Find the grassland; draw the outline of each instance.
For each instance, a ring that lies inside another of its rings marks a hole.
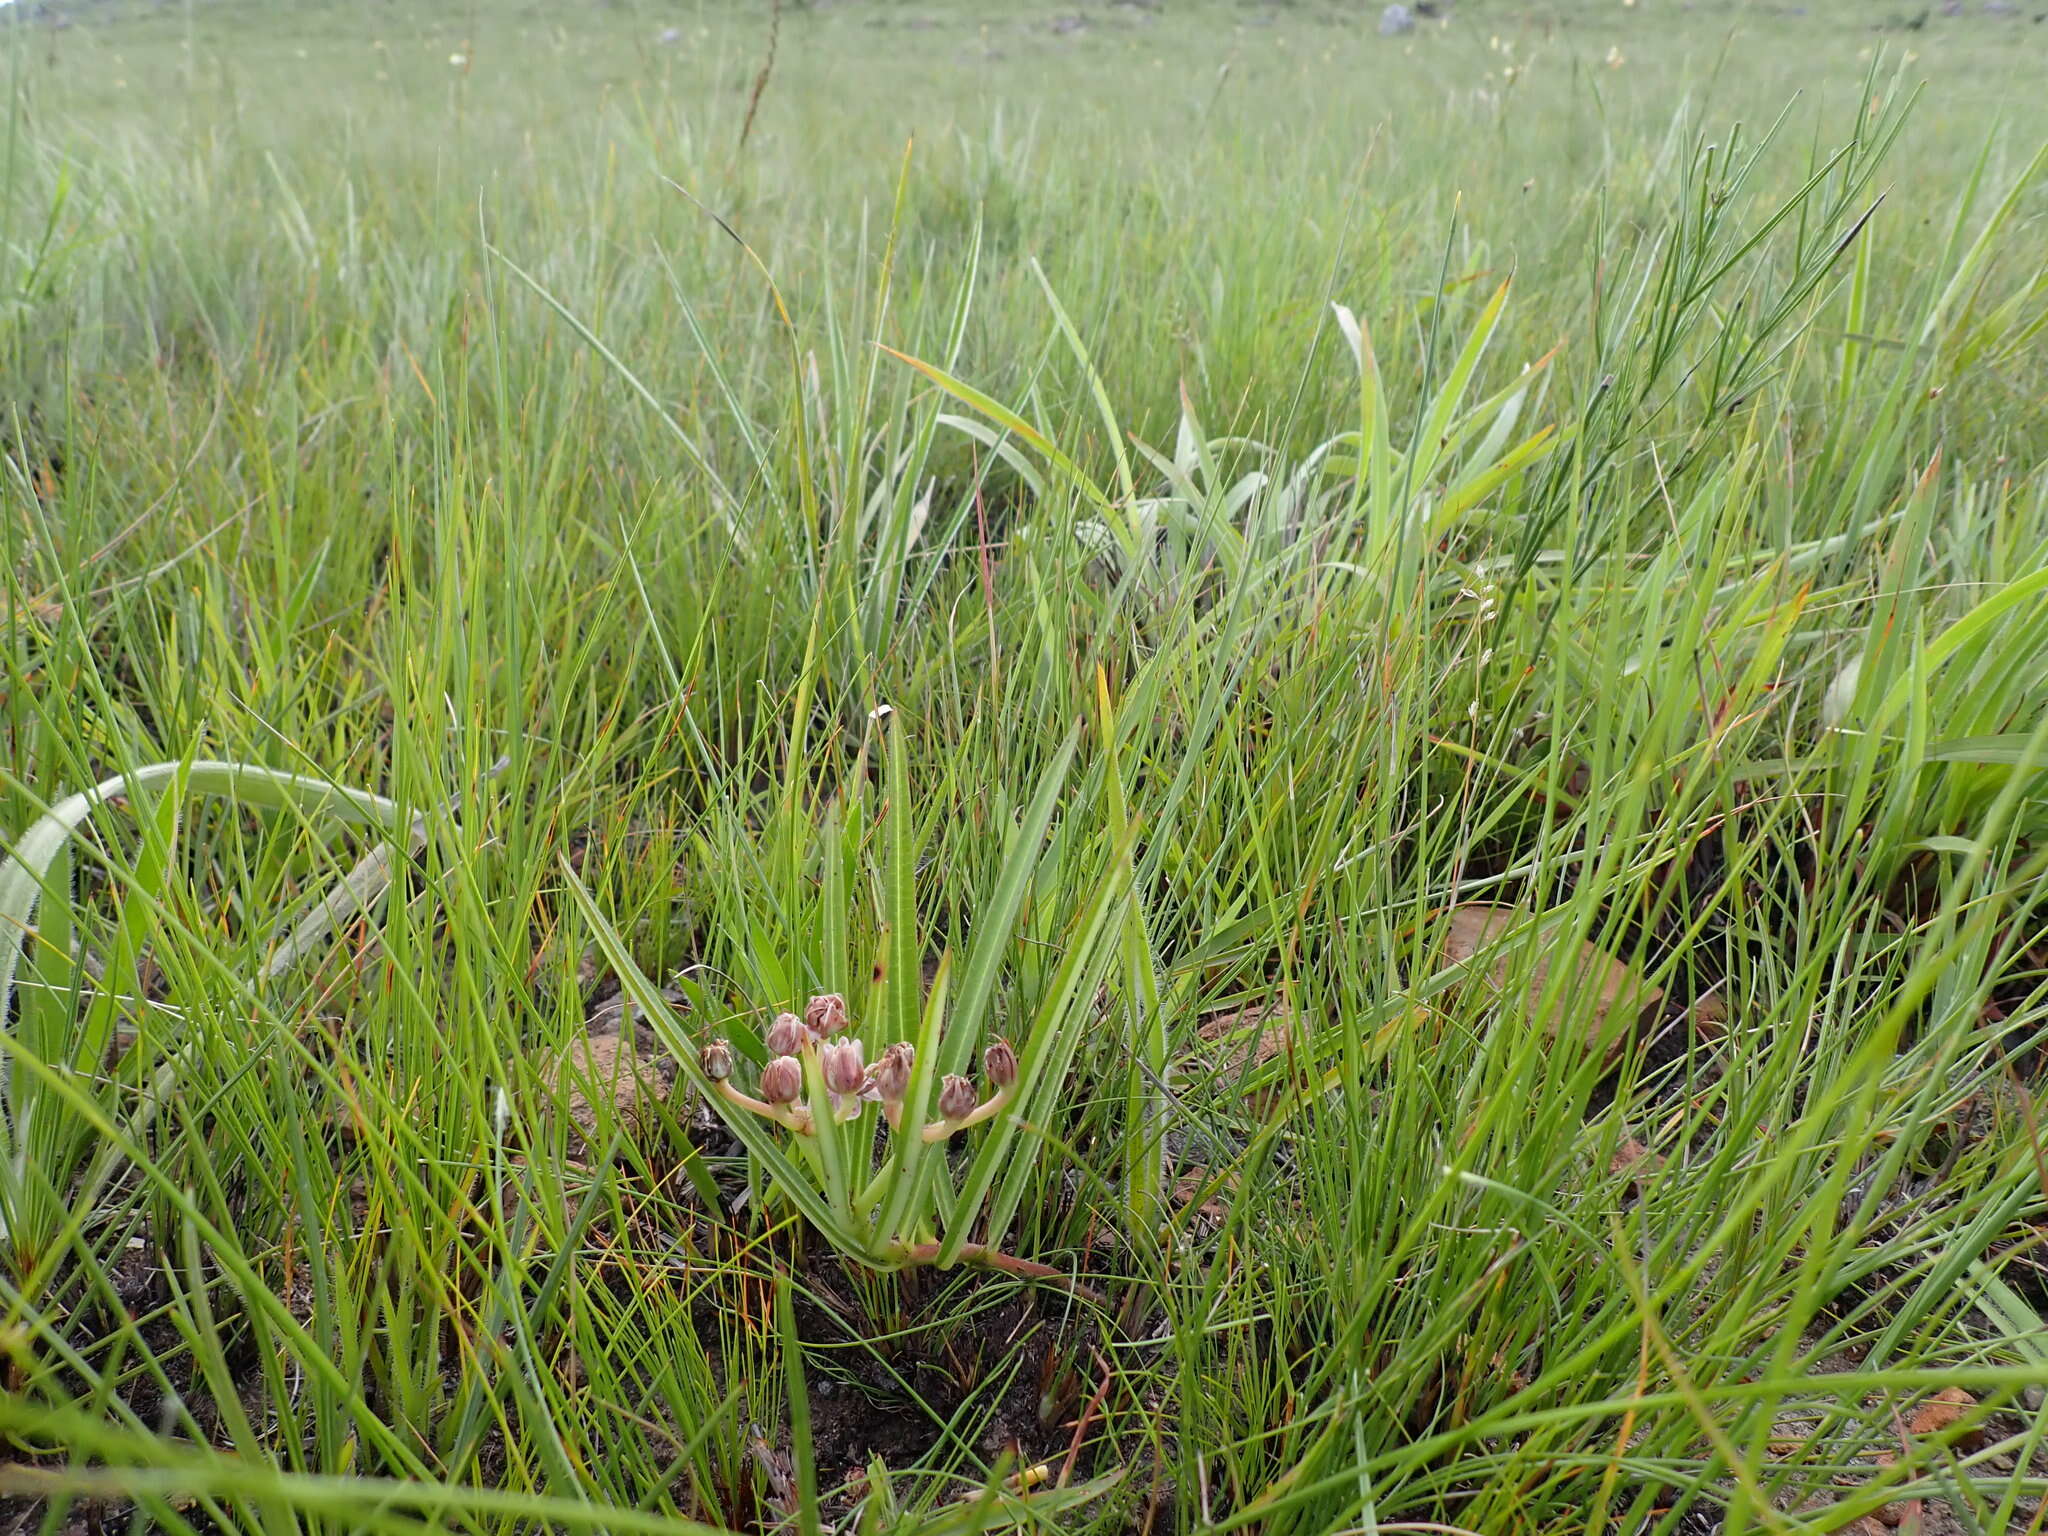
[[[756,6],[256,5],[81,8],[0,29],[12,81],[5,177],[8,636],[0,685],[0,908],[18,928],[0,1144],[0,1513],[14,1530],[1459,1532],[2040,1531],[2048,1482],[2048,1150],[2036,1105],[2048,1015],[2048,246],[2046,25],[2026,15],[1622,3],[1525,10],[1473,0],[1399,38],[1349,8],[1200,3],[1037,11],[860,0],[781,14]],[[719,1098],[698,1053],[726,1038],[752,1086],[773,1014],[842,991],[867,1050],[918,1039],[917,1107],[1001,1034],[1022,1059],[1014,1104],[928,1153],[853,1126],[806,1142]],[[70,841],[29,830],[65,797],[118,778]],[[1466,963],[1479,904],[1522,913]]]

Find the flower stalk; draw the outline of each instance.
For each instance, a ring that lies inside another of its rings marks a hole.
[[[883,1270],[926,1263],[949,1267],[995,1252],[1027,1192],[1018,1170],[1038,1160],[1040,1142],[1022,1135],[1023,1124],[1058,1117],[1061,1091],[1113,960],[1112,921],[1125,888],[1116,878],[1098,883],[1062,922],[1061,958],[1026,1006],[1024,1051],[988,1037],[1003,968],[1043,861],[1079,741],[1077,725],[1009,828],[1000,873],[976,910],[975,937],[957,973],[949,951],[930,975],[922,974],[914,803],[903,734],[893,724],[881,734],[891,792],[881,822],[880,896],[884,951],[873,968],[872,1016],[863,1021],[837,992],[821,992],[797,1012],[765,1015],[759,1047],[693,1041],[571,868],[565,875],[578,906],[635,1004],[643,1009],[779,1200],[850,1259]],[[845,960],[848,855],[858,840],[833,801],[820,831],[823,954]],[[987,1048],[970,1078],[971,1042]]]
[[[891,1134],[882,1164],[852,1203],[855,1213],[870,1216],[899,1173],[898,1145],[907,1137],[928,1146],[943,1143],[996,1117],[1011,1103],[1020,1074],[1015,1051],[1005,1039],[992,1041],[983,1055],[983,1072],[991,1089],[985,1097],[970,1077],[947,1073],[938,1086],[933,1118],[912,1114],[910,1102],[916,1083],[917,1048],[909,1041],[894,1042],[870,1066],[842,996],[827,994],[812,998],[802,1015],[778,1013],[762,1037],[770,1058],[759,1074],[757,1093],[749,1094],[733,1081],[739,1060],[728,1040],[713,1040],[699,1051],[699,1064],[720,1100],[732,1108],[783,1127],[799,1137],[814,1167],[842,1169],[873,1156],[873,1134],[865,1115],[869,1105],[878,1106]],[[930,1242],[899,1237],[886,1250],[893,1253],[922,1252]],[[825,1135],[840,1137],[830,1148],[818,1145]]]
[[[892,1133],[903,1131],[906,1099],[915,1073],[915,1047],[905,1040],[891,1045],[871,1068],[865,1064],[865,1047],[858,1038],[839,1038],[851,1026],[844,1000],[835,994],[812,998],[803,1017],[780,1013],[763,1036],[772,1058],[761,1073],[759,1098],[742,1091],[731,1081],[737,1060],[730,1044],[721,1038],[700,1050],[700,1065],[723,1102],[811,1138],[818,1134],[816,1118],[806,1103],[813,1074],[823,1086],[834,1125],[861,1120],[868,1104],[878,1104]],[[1018,1076],[1018,1061],[1008,1041],[997,1039],[984,1052],[984,1071],[994,1091],[983,1099],[969,1077],[948,1074],[940,1086],[936,1117],[923,1124],[918,1133],[924,1144],[936,1144],[990,1120],[1010,1103]]]
[[[802,1085],[801,1068],[793,1056],[776,1056],[762,1073],[761,1098],[749,1096],[730,1081],[737,1061],[729,1042],[721,1039],[710,1042],[699,1053],[699,1065],[719,1096],[729,1105],[784,1126],[801,1135],[814,1135],[809,1110],[797,1101]]]
[[[980,1099],[970,1079],[960,1076],[948,1076],[943,1084],[939,1100],[939,1117],[923,1126],[921,1137],[928,1144],[938,1143],[993,1118],[1008,1106],[1018,1078],[1018,1063],[1012,1048],[1006,1040],[996,1039],[984,1053],[984,1070],[995,1091],[985,1100]]]

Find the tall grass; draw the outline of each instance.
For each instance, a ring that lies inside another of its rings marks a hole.
[[[2034,1098],[2044,1020],[2048,501],[2038,107],[1995,124],[1971,92],[2016,67],[1994,46],[1928,38],[1929,90],[1826,36],[1821,99],[1792,105],[1776,58],[1704,69],[1719,34],[1672,17],[1605,50],[1610,20],[1456,24],[1386,44],[1315,12],[1092,13],[1087,34],[881,7],[787,14],[753,134],[737,144],[767,17],[188,11],[8,38],[20,82],[7,185],[13,456],[0,791],[13,844],[62,797],[153,763],[215,759],[375,792],[377,836],[227,801],[101,807],[34,917],[9,1073],[83,1131],[0,1273],[2,1492],[35,1530],[90,1517],[166,1529],[819,1529],[1831,1531],[1918,1497],[1987,1532],[2039,1521],[2047,1166]],[[946,1259],[999,1243],[1031,1270],[912,1265],[703,1109],[690,1052],[835,990],[878,1044],[944,1014],[1028,1047],[1029,1102],[961,1156],[919,1167]],[[1567,955],[1589,942],[1667,1000],[1626,1050],[1594,1050]],[[1445,956],[1448,914],[1467,901],[1526,907],[1546,937],[1490,989]],[[646,1014],[649,1092],[565,1068],[620,979]],[[388,869],[321,942],[286,920]],[[1942,1389],[1971,1395],[1961,1419],[1911,1429]]]

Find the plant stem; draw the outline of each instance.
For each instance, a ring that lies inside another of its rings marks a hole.
[[[1102,1305],[1106,1300],[1102,1294],[1062,1271],[1051,1266],[1011,1255],[985,1244],[967,1244],[959,1251],[962,1260],[1018,1278],[1054,1284],[1081,1299]],[[892,1256],[907,1264],[928,1265],[935,1261],[942,1247],[936,1241],[897,1245]]]
[[[920,1133],[927,1144],[940,1142],[955,1134],[991,1119],[1008,1104],[1012,1090],[1006,1086],[966,1115],[956,1120],[939,1119],[929,1122]]]

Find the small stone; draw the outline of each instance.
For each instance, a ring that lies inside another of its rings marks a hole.
[[[1379,21],[1378,30],[1381,36],[1400,36],[1413,31],[1415,24],[1414,15],[1406,5],[1394,3],[1386,6]]]
[[[652,1105],[666,1098],[674,1082],[673,1065],[646,1055],[619,1035],[582,1038],[569,1047],[547,1073],[548,1088],[566,1097],[569,1117],[587,1140],[598,1136],[598,1104],[609,1101],[616,1124],[630,1132],[643,1129],[651,1120]]]
[[[585,1017],[585,1033],[592,1037],[627,1037],[642,1054],[656,1052],[660,1049],[660,1038],[642,1011],[622,991],[589,1008]],[[662,998],[673,1013],[683,1013],[688,1006],[685,996],[677,987],[662,988]]]
[[[1632,1136],[1625,1136],[1610,1160],[1609,1172],[1615,1175],[1631,1175],[1639,1182],[1662,1171],[1663,1160]]]
[[[1728,1013],[1724,993],[1717,986],[1697,999],[1690,1010],[1690,1018],[1695,1035],[1702,1040],[1718,1040],[1727,1034]]]
[[[1214,1072],[1234,1079],[1288,1051],[1297,1044],[1297,1030],[1294,1016],[1274,1003],[1259,1007],[1247,1007],[1206,1016],[1197,1026],[1198,1038],[1204,1042],[1223,1044],[1213,1063]]]
[[[1961,1421],[1976,1404],[1975,1398],[1962,1388],[1950,1387],[1939,1391],[1913,1414],[1907,1425],[1910,1434],[1923,1437],[1942,1433]]]

